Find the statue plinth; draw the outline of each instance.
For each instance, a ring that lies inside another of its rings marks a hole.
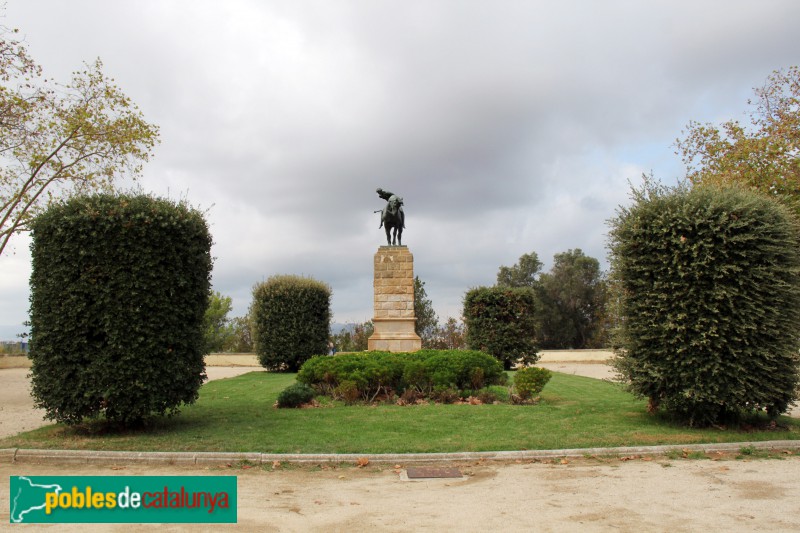
[[[368,349],[395,352],[412,352],[421,349],[421,340],[415,331],[413,256],[406,246],[381,246],[374,257],[374,333],[368,340]]]

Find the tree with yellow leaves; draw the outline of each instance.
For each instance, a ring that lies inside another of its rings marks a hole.
[[[0,27],[0,256],[5,249],[12,235],[27,230],[31,219],[54,200],[77,193],[112,190],[116,182],[126,174],[136,178],[141,172],[143,162],[148,160],[158,139],[158,128],[144,120],[142,113],[111,79],[103,74],[100,59],[73,75],[71,81],[65,84],[43,78],[41,67],[30,57],[16,30]]]
[[[731,120],[719,126],[690,122],[683,138],[676,141],[678,152],[687,167],[687,178],[694,185],[719,184],[740,184],[777,198],[792,208],[800,216],[800,70],[796,65],[786,69],[776,70],[768,77],[763,86],[754,89],[755,98],[747,101],[753,108],[750,114],[750,125],[744,125],[736,120]]]

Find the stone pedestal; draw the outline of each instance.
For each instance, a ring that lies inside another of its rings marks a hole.
[[[368,349],[395,352],[411,352],[421,349],[421,339],[415,332],[413,256],[406,246],[381,246],[374,257],[374,333],[368,340]]]

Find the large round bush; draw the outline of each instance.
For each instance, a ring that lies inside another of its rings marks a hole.
[[[765,410],[774,415],[785,411],[797,392],[798,377],[798,332],[800,324],[800,257],[797,223],[789,211],[773,200],[750,191],[712,188],[665,188],[649,185],[635,192],[633,206],[621,210],[612,223],[610,244],[614,273],[620,289],[621,319],[620,342],[623,349],[616,366],[635,394],[649,399],[651,410],[663,408],[678,415],[692,426],[712,424],[735,418],[748,411]]]
[[[44,408],[48,418],[73,425],[86,417],[104,416],[110,421],[125,424],[137,423],[150,416],[175,413],[181,403],[193,403],[204,379],[203,342],[203,316],[208,300],[212,262],[210,254],[211,237],[202,214],[185,205],[146,196],[101,195],[76,198],[48,209],[32,223],[31,328],[32,391],[38,407]]]
[[[278,275],[254,286],[251,313],[253,327],[255,350],[261,365],[270,370],[277,371],[297,372],[304,362],[312,356],[327,353],[330,327],[330,306],[331,290],[328,285],[310,278],[291,275]]]

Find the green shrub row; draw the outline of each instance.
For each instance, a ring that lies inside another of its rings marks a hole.
[[[434,350],[421,350],[411,353],[368,352],[359,354],[344,354],[333,357],[319,356],[310,359],[303,365],[298,374],[297,381],[314,387],[318,392],[351,402],[359,400],[371,401],[380,396],[390,396],[410,390],[424,397],[429,397],[436,391],[451,389],[456,391],[480,389],[488,385],[501,384],[507,379],[502,366],[495,358],[483,352],[455,350],[444,351]]]

